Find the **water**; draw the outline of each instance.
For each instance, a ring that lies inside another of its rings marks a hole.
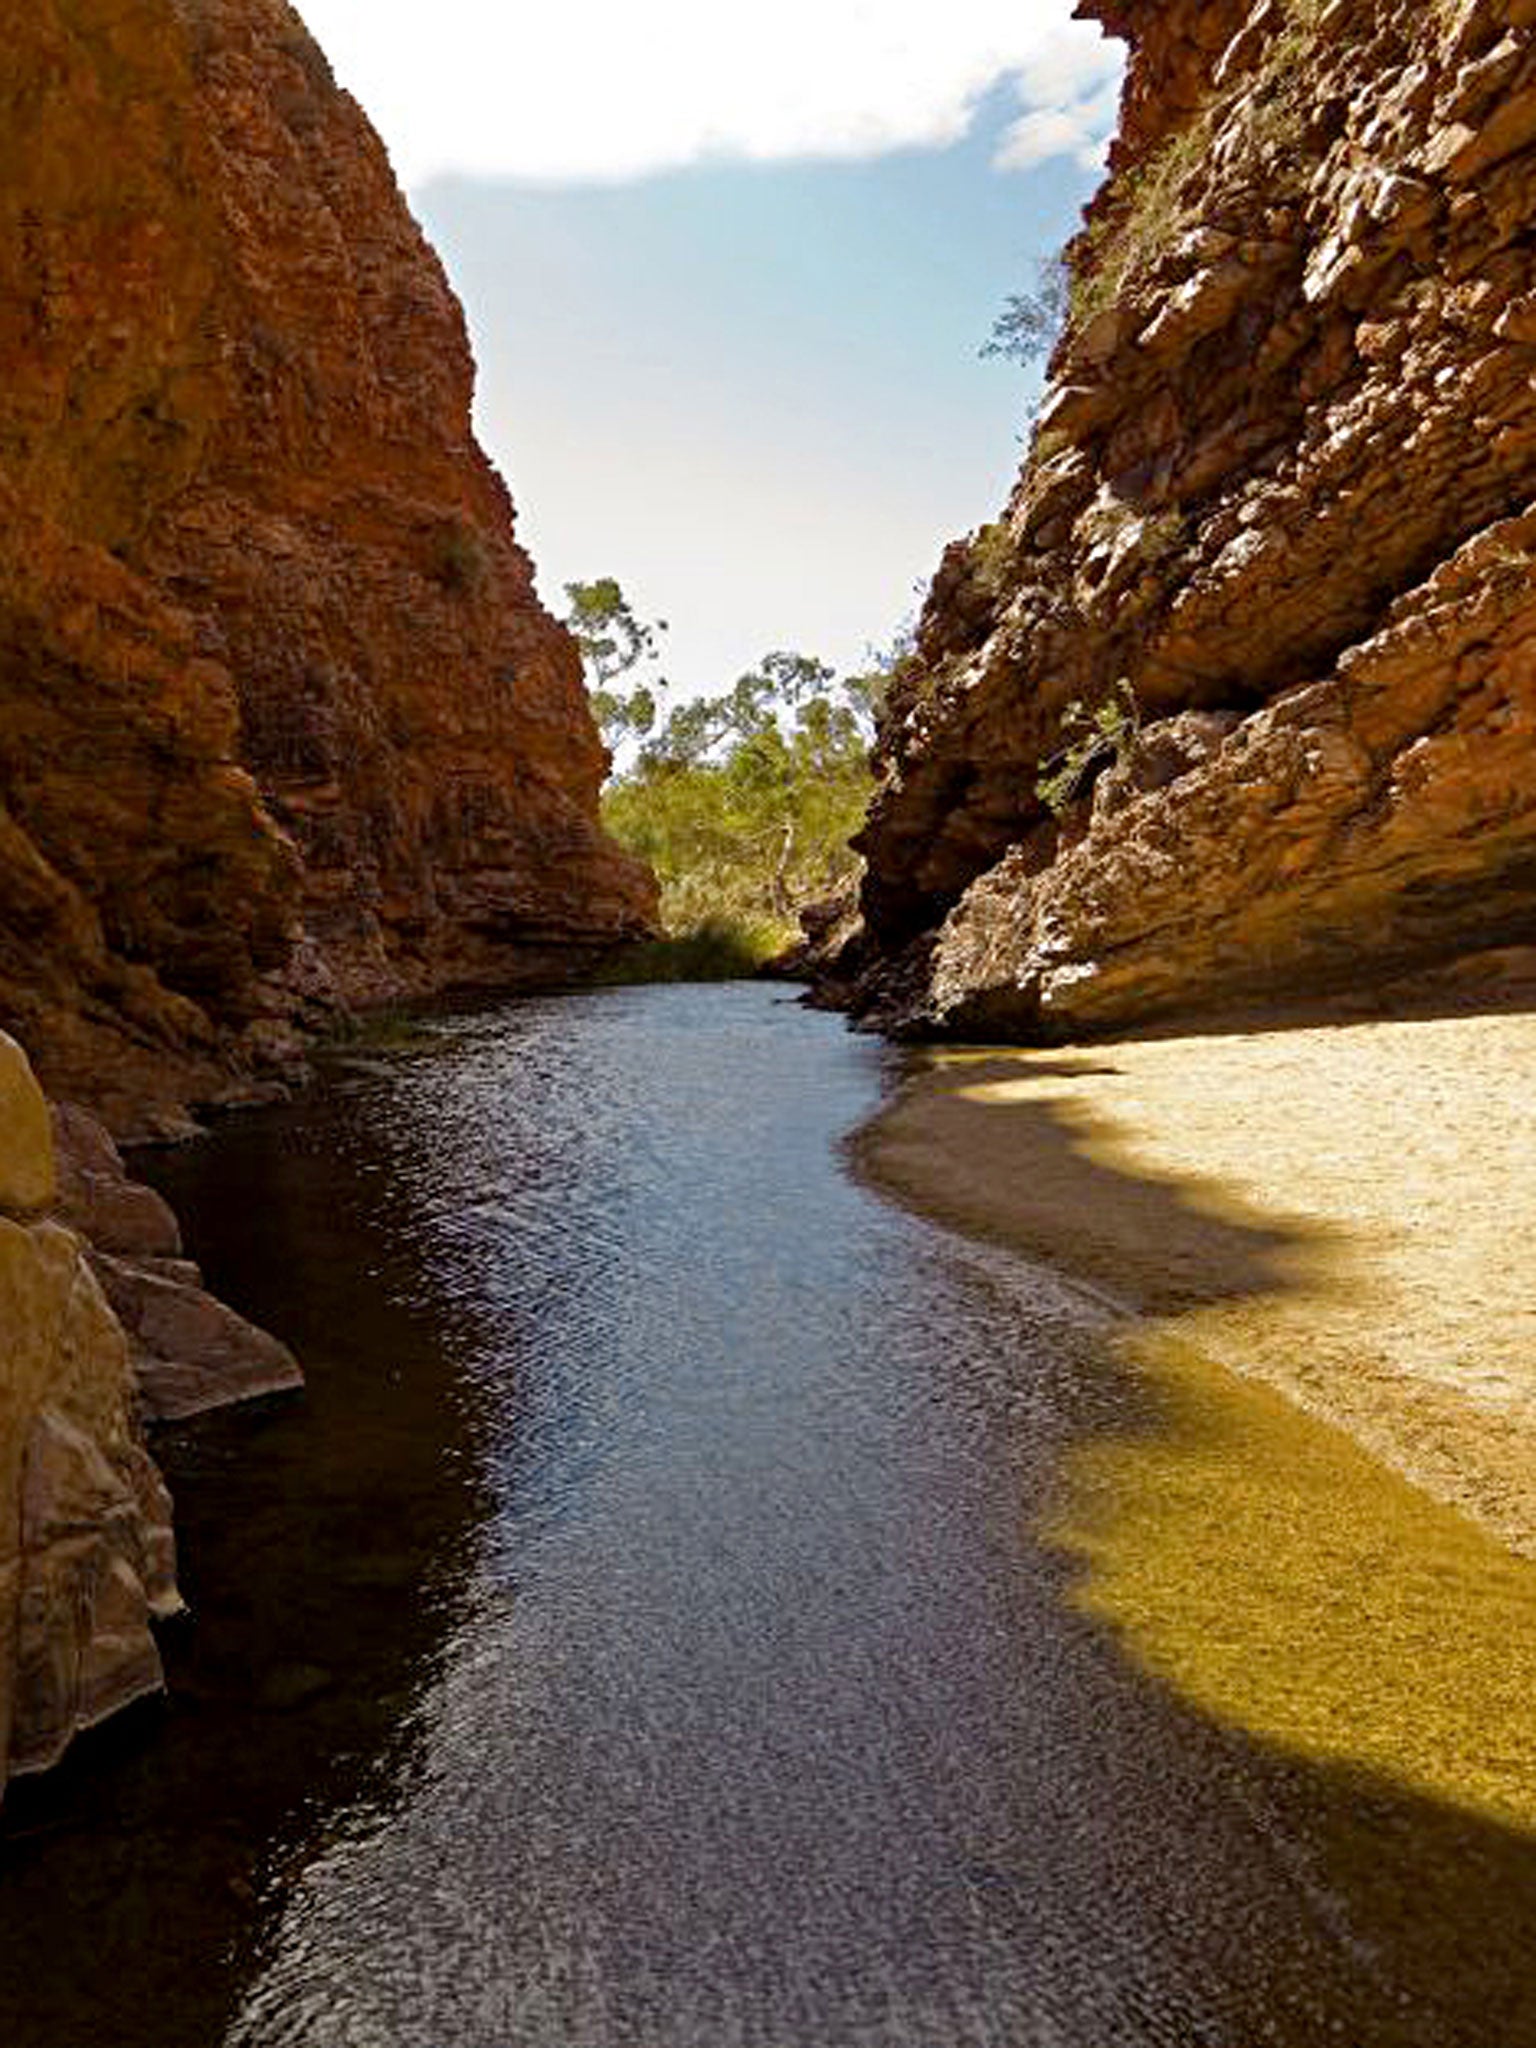
[[[882,1205],[849,1178],[837,1141],[875,1106],[891,1055],[757,986],[602,991],[437,1021],[425,1048],[353,1064],[302,1106],[245,1120],[157,1166],[216,1282],[296,1344],[312,1371],[304,1403],[212,1418],[164,1441],[197,1619],[170,1642],[172,1697],[82,1745],[70,1767],[8,1803],[0,1881],[0,2040],[11,2048],[956,2048],[1519,2047],[1536,2039],[1527,1975],[1536,1893],[1530,1846],[1480,1822],[1274,1754],[1182,1706],[1070,1601],[1074,1564],[1041,1539],[1067,1448],[1091,1434],[1149,1427],[1148,1395],[1124,1382],[1048,1283]],[[1465,1907],[1464,1970],[1425,1986],[1414,1867],[1429,1841]]]

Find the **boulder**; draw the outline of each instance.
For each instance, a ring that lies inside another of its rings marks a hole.
[[[148,1620],[177,1610],[169,1499],[142,1443],[127,1339],[104,1299],[78,1238],[58,1224],[0,1219],[0,1779],[56,1762],[75,1733],[162,1686],[162,1675]]]
[[[54,1149],[58,1165],[58,1210],[62,1219],[104,1253],[136,1258],[177,1259],[182,1251],[180,1228],[170,1207],[154,1189],[129,1177],[116,1145],[105,1125],[77,1104],[52,1105]]]
[[[296,1390],[304,1383],[299,1364],[287,1347],[214,1298],[196,1282],[157,1267],[97,1252],[91,1261],[109,1302],[130,1339],[133,1372],[144,1417],[151,1422],[174,1422],[233,1402]]]
[[[48,1106],[23,1051],[11,1038],[0,1031],[0,1213],[29,1216],[51,1207],[56,1195],[56,1169]]]
[[[293,1388],[302,1379],[288,1349],[206,1294],[196,1265],[184,1258],[175,1216],[155,1192],[131,1179],[109,1131],[78,1105],[47,1105],[21,1048],[0,1037],[0,1795],[7,1777],[53,1765],[76,1733],[163,1686],[152,1622],[178,1610],[170,1499],[143,1439],[143,1422],[178,1419],[227,1402]]]

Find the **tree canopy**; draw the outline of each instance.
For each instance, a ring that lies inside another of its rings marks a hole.
[[[1064,258],[1060,255],[1036,261],[1036,283],[1034,289],[1010,295],[994,321],[989,338],[979,351],[980,356],[1002,358],[1026,367],[1034,363],[1048,361],[1066,325],[1070,308],[1071,280]]]
[[[733,924],[760,957],[792,939],[798,909],[852,880],[858,863],[847,841],[862,821],[872,785],[867,756],[887,661],[875,657],[866,673],[841,677],[821,659],[795,650],[772,650],[719,694],[680,701],[661,713],[665,684],[612,688],[654,654],[657,631],[635,619],[614,578],[566,586],[574,608],[568,622],[584,647],[596,716],[611,747],[638,740],[631,759],[612,776],[603,799],[604,823],[620,842],[653,864],[662,885],[662,914],[669,931],[681,936],[707,925]]]
[[[587,675],[592,712],[607,746],[615,748],[628,738],[645,736],[653,726],[657,710],[656,689],[665,690],[665,682],[659,679],[655,688],[640,680],[624,691],[611,686],[644,664],[654,665],[659,655],[659,636],[668,630],[665,620],[647,624],[637,619],[616,578],[604,577],[588,582],[568,582],[564,587],[569,606],[564,622],[577,642]]]

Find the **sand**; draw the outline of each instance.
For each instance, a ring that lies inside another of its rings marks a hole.
[[[1013,1246],[1076,1280],[1127,1315],[1135,1332],[1272,1386],[1516,1551],[1536,1557],[1536,1015],[1498,1014],[1120,1041],[1073,1049],[947,1052],[921,1056],[893,1102],[856,1143],[862,1165],[877,1184],[954,1226]]]

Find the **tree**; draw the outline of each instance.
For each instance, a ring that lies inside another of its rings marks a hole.
[[[627,694],[600,689],[589,689],[589,703],[593,716],[606,745],[612,752],[628,738],[644,738],[653,728],[657,713],[656,700],[652,690],[641,684]]]
[[[879,703],[910,634],[885,655],[870,655],[867,673],[840,678],[826,662],[793,649],[772,649],[721,693],[673,705],[662,717],[659,702],[668,685],[654,672],[665,623],[647,624],[636,616],[615,577],[566,584],[567,625],[579,644],[595,716],[611,751],[625,750],[603,793],[603,821],[620,842],[654,866],[662,883],[662,918],[683,942],[729,933],[736,961],[763,957],[793,936],[796,909],[848,882],[858,866],[848,842],[862,820],[871,785],[868,751]]]
[[[792,652],[776,651],[764,656],[756,668],[741,675],[730,691],[716,698],[700,698],[674,708],[661,732],[642,750],[641,765],[658,771],[698,765],[715,755],[722,746],[749,742],[774,729],[799,706],[823,693],[834,679],[834,671],[816,659]]]
[[[867,759],[872,684],[860,676],[840,681],[829,665],[796,651],[775,649],[721,694],[677,705],[642,747],[632,767],[612,780],[604,800],[605,823],[624,844],[653,863],[663,884],[663,919],[679,935],[726,921],[769,950],[791,936],[796,908],[834,889],[855,871],[848,840],[861,821],[871,785]]]
[[[1035,785],[1037,795],[1057,818],[1062,817],[1099,769],[1111,764],[1122,765],[1132,756],[1141,728],[1140,706],[1128,678],[1119,679],[1105,699],[1090,709],[1075,698],[1062,709],[1060,728],[1063,745],[1042,764]]]
[[[606,684],[644,659],[654,657],[658,649],[657,635],[667,630],[666,621],[651,626],[638,621],[616,578],[606,577],[587,582],[568,582],[564,587],[570,607],[565,623],[576,639],[585,665],[597,684]]]
[[[564,587],[569,606],[564,622],[577,642],[587,676],[592,711],[606,744],[613,750],[629,737],[642,738],[653,729],[657,713],[656,692],[643,682],[624,692],[609,687],[644,663],[659,659],[659,635],[668,630],[665,620],[649,625],[637,619],[616,578],[604,577],[588,582],[569,582]],[[656,689],[665,690],[665,680],[657,678]]]
[[[978,352],[983,358],[1000,357],[1025,367],[1048,360],[1066,324],[1070,303],[1070,273],[1062,254],[1035,261],[1036,283],[1034,290],[1010,295],[993,323],[989,339]]]

